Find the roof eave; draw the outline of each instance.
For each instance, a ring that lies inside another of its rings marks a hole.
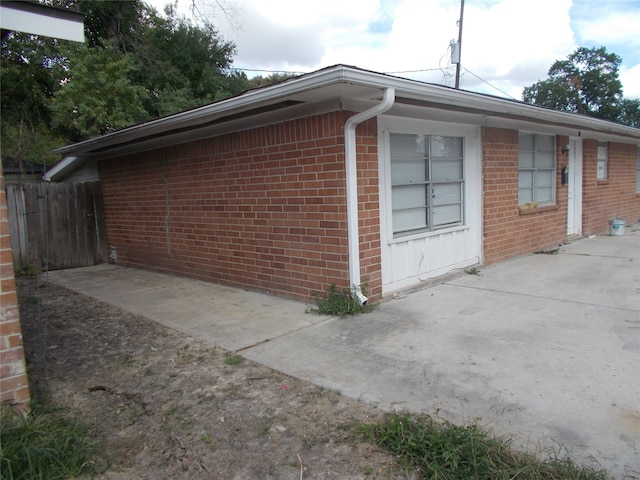
[[[243,94],[190,110],[130,127],[92,139],[56,149],[55,152],[64,155],[79,151],[89,151],[93,149],[103,149],[109,146],[127,142],[153,134],[165,132],[169,133],[174,128],[191,123],[196,124],[199,120],[223,113],[230,113],[268,102],[273,102],[308,90],[340,81],[346,81],[341,71],[324,69],[290,81],[249,91]]]
[[[66,156],[89,154],[97,150],[104,151],[154,135],[169,134],[174,130],[192,125],[196,127],[208,119],[243,111],[258,106],[276,102],[282,99],[323,87],[343,83],[382,90],[388,87],[396,88],[396,95],[427,101],[432,105],[461,110],[469,109],[471,105],[476,112],[483,112],[488,116],[496,116],[510,118],[523,118],[533,122],[538,122],[609,134],[627,138],[635,142],[640,142],[640,129],[586,116],[556,111],[524,103],[412,80],[359,69],[342,65],[337,65],[277,84],[250,91],[240,95],[211,104],[131,127],[93,139],[57,149],[55,152]]]

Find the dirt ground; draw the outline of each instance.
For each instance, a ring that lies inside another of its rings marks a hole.
[[[374,422],[384,414],[372,407],[244,359],[234,364],[236,359],[221,349],[127,312],[47,282],[42,278],[19,277],[18,284],[24,342],[32,388],[45,403],[61,407],[72,417],[90,425],[99,444],[100,453],[98,463],[104,471],[97,478],[127,480],[175,479],[392,479],[409,477],[395,463],[393,458],[354,433],[353,426],[359,422]]]

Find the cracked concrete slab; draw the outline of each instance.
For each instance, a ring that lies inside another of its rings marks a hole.
[[[458,424],[479,418],[481,423],[513,436],[515,444],[531,450],[566,447],[576,459],[607,470],[618,478],[640,478],[640,227],[631,225],[623,237],[600,236],[582,239],[561,247],[556,254],[532,255],[479,270],[479,275],[460,275],[384,303],[373,313],[343,319],[305,314],[306,304],[263,294],[150,272],[109,265],[48,273],[50,280],[233,351],[240,351],[249,359],[386,409],[404,409],[438,414]]]

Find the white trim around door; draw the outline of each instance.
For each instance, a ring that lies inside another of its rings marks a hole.
[[[379,155],[381,246],[383,295],[417,287],[423,282],[456,269],[463,268],[479,263],[482,257],[482,176],[480,128],[475,126],[387,116],[381,116],[379,120]],[[433,149],[440,151],[444,148],[448,153],[425,154],[423,159],[425,172],[420,171],[420,151]],[[421,207],[425,209],[424,222],[418,221]],[[419,145],[411,151],[411,138]],[[429,197],[420,202],[420,195]],[[392,143],[394,151],[392,168]]]
[[[567,203],[567,236],[582,235],[582,186],[583,168],[582,145],[582,139],[575,137],[571,137],[568,146],[568,164]]]

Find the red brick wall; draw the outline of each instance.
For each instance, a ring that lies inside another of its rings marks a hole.
[[[334,112],[120,158],[99,164],[104,197],[109,247],[117,247],[118,263],[173,273],[244,288],[252,288],[301,299],[310,299],[315,292],[323,292],[332,284],[349,287],[343,128],[348,112]],[[374,295],[381,292],[378,195],[377,145],[375,121],[358,126],[359,187],[362,273]]]
[[[509,129],[483,128],[483,134],[484,238],[483,242],[484,264],[491,264],[511,258],[554,246],[566,240],[567,198],[567,188],[561,185],[561,169],[567,163],[561,151],[563,146],[567,144],[567,137],[557,137],[557,156],[556,205],[539,207],[534,209],[520,209],[518,203],[518,131]]]
[[[636,176],[637,146],[632,144],[609,143],[608,152],[608,179],[604,181],[598,181],[596,176],[597,160],[597,140],[583,140],[583,233],[588,234],[607,232],[609,227],[609,220],[614,217],[625,218],[628,223],[634,223],[640,221],[640,197],[636,192]]]
[[[358,180],[359,223],[360,243],[361,281],[367,283],[366,294],[373,299],[377,297],[382,293],[381,252],[380,236],[379,181],[377,123],[374,119],[358,125],[356,129],[357,144],[356,153],[357,158]]]
[[[28,381],[25,364],[20,321],[9,232],[8,213],[3,172],[0,164],[0,402],[13,405],[24,410],[28,409],[30,398]]]

